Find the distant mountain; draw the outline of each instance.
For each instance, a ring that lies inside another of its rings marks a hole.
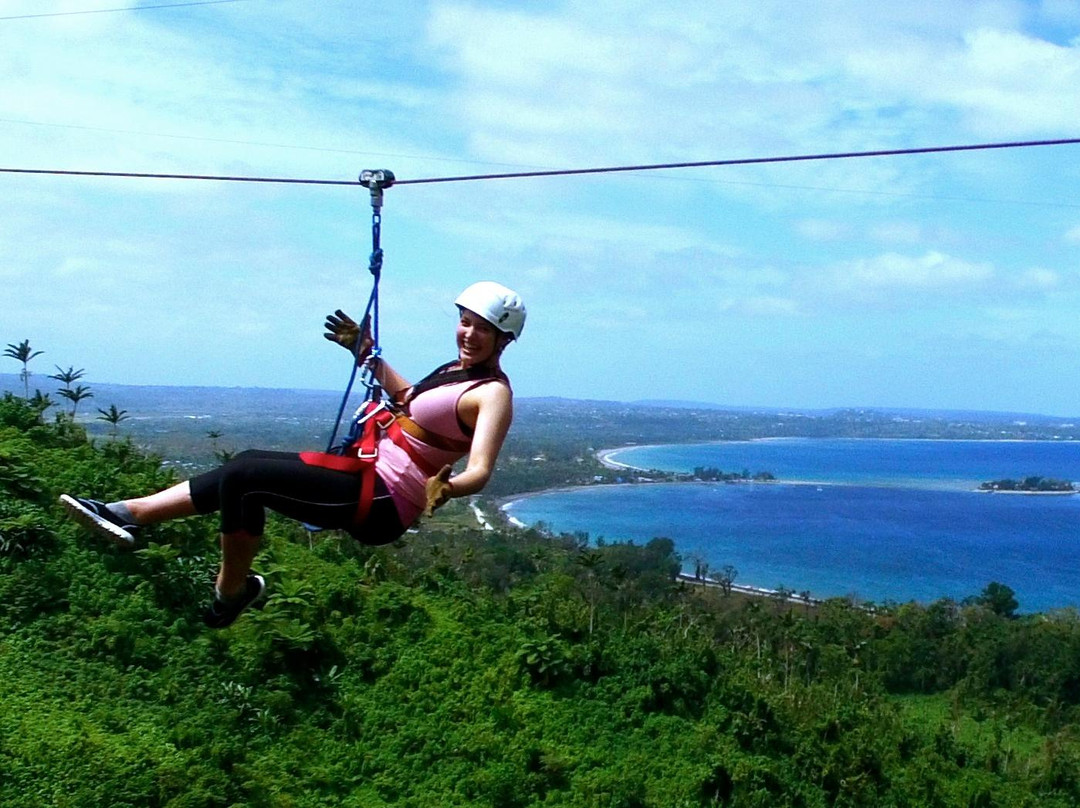
[[[124,385],[80,380],[95,395],[80,406],[80,411],[106,407],[112,403],[133,413],[145,411],[157,414],[181,413],[188,415],[199,409],[215,414],[260,411],[266,414],[335,412],[343,393],[336,391],[283,388]],[[516,399],[520,404],[541,409],[545,407],[585,406],[592,409],[644,409],[691,410],[766,415],[796,415],[816,418],[857,417],[861,415],[970,423],[1014,423],[1021,422],[1045,424],[1080,421],[1080,416],[1073,418],[1034,413],[878,407],[841,407],[831,408],[755,407],[673,399],[643,399],[628,401],[581,399],[549,396]],[[31,391],[38,389],[62,403],[55,393],[62,386],[43,372],[36,372],[31,378]],[[0,392],[23,393],[23,385],[17,374],[0,373]]]
[[[519,398],[515,403],[515,422],[507,443],[508,453],[529,458],[541,453],[551,455],[557,446],[570,457],[593,449],[631,444],[693,442],[785,437],[812,438],[903,438],[993,440],[1080,440],[1080,422],[1034,414],[904,409],[847,409],[811,410],[742,407],[675,400],[642,400],[626,402],[545,397]],[[343,435],[362,394],[358,390],[346,406],[337,432],[333,428],[341,403],[341,393],[323,390],[119,385],[83,380],[94,396],[78,406],[77,417],[93,437],[106,437],[115,432],[175,463],[198,467],[214,463],[216,457],[248,448],[295,450],[322,448]],[[30,387],[51,395],[58,413],[71,408],[56,392],[60,386],[43,373],[33,375]],[[113,407],[126,412],[127,418],[115,428],[103,421],[98,410]],[[16,374],[0,374],[0,390],[22,394],[22,384]]]
[[[969,410],[874,407],[840,407],[819,409],[783,407],[754,407],[727,405],[707,402],[678,400],[645,399],[627,402],[634,405],[682,409],[713,410],[754,413],[792,413],[822,417],[830,417],[847,413],[874,413],[886,416],[987,423],[1024,421],[1046,423],[1066,421],[1080,421],[1080,416],[1070,417],[1031,413]]]
[[[275,413],[285,411],[294,411],[298,406],[307,411],[313,404],[331,406],[342,397],[340,392],[270,388],[123,385],[97,382],[83,379],[77,383],[87,386],[94,396],[80,405],[80,411],[116,404],[118,408],[136,412],[152,412],[156,414],[182,413],[187,414],[202,410],[219,414],[256,410]],[[56,393],[63,386],[43,374],[35,373],[30,380],[30,391],[38,389],[48,394],[59,404],[65,403]],[[19,395],[23,394],[23,384],[16,374],[0,374],[0,392],[10,391]]]

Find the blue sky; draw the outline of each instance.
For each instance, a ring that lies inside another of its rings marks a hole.
[[[132,4],[121,0],[5,1],[0,20],[0,167],[287,177],[351,180],[364,168],[390,168],[402,179],[547,168],[577,168],[1078,137],[1080,133],[1080,3],[947,0],[886,4],[835,1],[509,3],[259,0],[85,14]],[[452,355],[455,293],[473,280],[494,278],[522,292],[531,313],[525,333],[504,359],[519,395],[602,399],[677,398],[744,406],[961,408],[1080,415],[1080,145],[1034,149],[574,177],[402,186],[387,190],[384,212],[383,344],[390,361],[413,378]],[[337,389],[347,379],[346,359],[321,338],[322,314],[335,308],[361,310],[369,288],[370,200],[361,188],[0,174],[0,344],[29,340],[45,353],[30,368],[84,367],[91,382]]]

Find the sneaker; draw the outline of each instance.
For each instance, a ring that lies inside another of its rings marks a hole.
[[[228,601],[222,601],[215,596],[211,605],[204,614],[204,622],[209,628],[218,629],[228,627],[248,608],[260,600],[265,590],[265,580],[261,575],[250,573],[246,579],[244,592],[234,600]]]
[[[75,521],[92,531],[122,546],[132,546],[139,526],[128,523],[109,510],[104,503],[91,499],[74,497],[64,494],[59,497],[61,503]]]

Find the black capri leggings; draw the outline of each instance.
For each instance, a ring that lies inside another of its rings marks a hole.
[[[255,536],[263,535],[266,507],[290,518],[320,527],[347,531],[363,544],[378,545],[392,542],[405,532],[384,482],[376,476],[374,500],[367,519],[360,526],[355,523],[361,485],[361,475],[309,465],[296,453],[255,450],[248,450],[240,453],[215,470],[196,476],[189,481],[191,497],[196,511],[201,514],[221,511],[221,532],[230,533],[242,529]]]

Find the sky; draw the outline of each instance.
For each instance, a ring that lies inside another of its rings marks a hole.
[[[1070,0],[940,0],[905,3],[767,0],[534,2],[236,0],[198,3],[110,0],[0,1],[0,168],[284,178],[353,181],[363,169],[390,169],[399,180],[1076,138],[1080,136],[1080,4]],[[454,356],[455,296],[474,280],[498,280],[520,292],[530,312],[523,336],[503,357],[517,395],[613,400],[678,399],[747,407],[964,409],[1080,416],[1080,144],[1028,148],[572,176],[396,185],[385,192],[382,222],[381,340],[385,357],[409,379]],[[343,389],[349,358],[321,337],[325,312],[362,312],[370,288],[371,204],[362,186],[0,174],[0,345],[30,340],[38,377],[74,366],[92,383]],[[5,357],[0,372],[17,373],[21,365]]]

